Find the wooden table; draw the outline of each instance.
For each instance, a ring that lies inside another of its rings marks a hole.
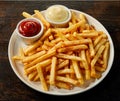
[[[103,100],[108,101],[116,101],[120,100],[120,59],[120,30],[120,12],[119,14],[120,8],[120,2],[118,1],[67,1],[51,1],[47,0],[49,1],[35,1],[37,2],[31,1],[12,1],[6,2],[4,1],[0,1],[0,101],[16,101],[20,100],[21,101],[41,101],[54,100],[76,99],[77,96],[79,100],[84,101],[82,100],[88,101],[86,100],[95,101]],[[105,26],[113,40],[115,49],[115,55],[114,62],[112,68],[106,78],[98,85],[92,89],[86,92],[79,94],[76,95],[63,97],[48,95],[38,92],[30,88],[20,81],[13,71],[10,65],[8,58],[8,46],[9,40],[15,28],[17,23],[23,18],[21,14],[24,11],[29,12],[27,13],[33,14],[33,10],[35,9],[44,10],[44,9],[53,4],[63,4],[69,7],[70,8],[82,11],[89,14],[98,20]]]

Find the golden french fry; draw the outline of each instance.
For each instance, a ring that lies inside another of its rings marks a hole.
[[[25,55],[26,55],[30,52],[34,50],[41,45],[42,45],[42,42],[40,41],[38,41],[33,44],[27,47],[24,51]]]
[[[62,82],[58,82],[57,80],[56,85],[58,88],[62,88],[70,90],[71,89],[71,85],[67,83]]]
[[[62,32],[66,34],[71,32],[75,32],[76,31],[78,27],[83,26],[84,22],[82,21],[77,23],[76,23],[73,25],[69,27],[64,31]]]
[[[87,20],[85,16],[81,13],[80,15],[79,13],[80,20],[81,20],[85,23],[87,23]]]
[[[54,39],[53,35],[50,35],[49,38],[49,40],[53,40]]]
[[[64,33],[63,35],[62,33],[59,29],[55,29],[56,34],[57,32],[57,36],[59,36],[62,40],[67,41],[69,40],[65,37]]]
[[[33,81],[34,77],[38,74],[37,71],[34,71],[28,75],[28,79],[32,81]]]
[[[90,78],[90,70],[86,57],[85,50],[82,50],[81,53],[81,58],[85,61],[81,62],[83,63],[83,67],[85,68],[85,76],[86,80],[89,80]]]
[[[84,82],[82,74],[77,62],[78,61],[74,61],[73,59],[72,63],[75,73],[76,76],[80,83],[80,84],[84,84]]]
[[[22,60],[23,57],[19,56],[13,56],[12,59],[15,60]]]
[[[40,19],[44,25],[48,28],[50,27],[50,25],[43,16],[39,10],[34,10],[35,13],[38,19]]]
[[[56,56],[59,58],[67,59],[71,60],[82,61],[84,60],[80,59],[82,58],[77,56],[64,54],[62,53],[58,53]]]
[[[56,80],[59,81],[65,82],[75,85],[79,84],[78,83],[78,81],[73,79],[61,76],[56,76]]]
[[[74,70],[66,68],[58,71],[57,72],[58,75],[65,74],[74,74]]]
[[[108,64],[109,52],[110,44],[111,43],[107,42],[106,41],[105,48],[103,55],[103,59],[104,65],[103,63],[103,68],[106,70]]]
[[[33,78],[33,81],[37,82],[35,81],[40,81],[39,75],[38,74]]]
[[[95,65],[95,70],[100,72],[104,72],[105,71],[104,67]]]
[[[30,74],[32,71],[36,70],[36,65],[33,66],[29,67],[26,67],[25,65],[25,71],[26,75]],[[51,59],[46,59],[48,60],[45,60],[37,64],[38,66],[38,64],[43,66],[44,67],[49,65],[50,63],[51,65]]]
[[[26,64],[26,68],[33,66],[38,63],[45,60],[46,59],[51,57],[55,55],[56,53],[56,51],[54,50],[50,52],[45,54],[38,58],[37,58],[31,62],[27,65]]]
[[[72,12],[72,19],[71,20],[72,24],[75,24],[78,18],[76,16],[75,12]]]
[[[68,65],[69,64],[69,60],[64,60],[64,61],[58,64],[57,70],[58,70]]]
[[[42,85],[41,85],[45,91],[48,91],[48,86],[45,79],[43,71],[41,65],[37,65],[37,69],[38,75],[40,79]]]
[[[74,51],[78,50],[87,49],[88,48],[87,45],[77,45],[75,46],[71,46],[60,48],[56,51],[63,53],[61,52],[65,52],[69,50],[70,51]]]
[[[88,39],[92,42],[89,43],[90,52],[90,56],[93,57],[95,54],[95,50],[91,39]]]
[[[33,16],[26,12],[22,12],[22,15],[26,18],[32,18]]]
[[[103,35],[101,35],[97,37],[94,42],[94,48],[96,46],[103,37]]]
[[[82,45],[87,44],[91,42],[89,39],[80,39],[82,40],[78,40],[68,41],[64,41],[63,44],[64,47],[67,46],[79,45],[80,43]]]
[[[51,85],[55,85],[55,80],[56,70],[57,58],[56,57],[52,57],[52,60],[50,73],[50,83]]]
[[[105,39],[101,39],[101,40],[96,46],[94,49],[95,49],[95,52],[97,52],[99,48],[100,47],[105,44],[107,40]]]
[[[42,51],[41,51],[37,53],[23,58],[22,62],[25,63],[25,62],[29,62],[45,54],[47,52],[44,50]]]
[[[76,34],[76,36],[86,38],[93,38],[98,36],[98,32],[96,31],[88,33],[80,33]]]
[[[15,60],[22,60],[25,56],[24,52],[22,47],[20,47],[19,52],[19,56],[13,56],[12,59]]]
[[[41,41],[45,40],[45,38],[49,37],[51,34],[51,28],[50,28],[46,31],[45,32],[40,38]]]
[[[92,59],[91,64],[91,76],[93,77],[97,76],[96,75],[95,67],[94,67],[96,62],[97,62],[98,59],[105,48],[105,46],[103,44],[99,49],[94,58]]]

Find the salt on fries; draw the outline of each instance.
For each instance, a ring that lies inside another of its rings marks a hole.
[[[42,21],[45,27],[43,36],[36,42],[31,45],[30,45],[25,48],[20,48],[20,54],[18,55],[13,56],[13,58],[16,62],[18,60],[22,62],[24,66],[24,70],[25,74],[28,78],[30,80],[35,82],[40,81],[40,82],[42,86],[45,91],[48,91],[50,86],[54,86],[60,88],[68,89],[72,89],[77,86],[83,86],[86,82],[88,80],[95,79],[99,79],[102,75],[102,73],[106,70],[108,62],[110,45],[108,38],[105,33],[101,31],[97,31],[93,26],[88,23],[86,18],[84,14],[79,14],[79,15],[72,11],[72,16],[71,20],[66,28],[55,28],[50,26],[50,25],[45,19],[41,12],[37,10],[34,10],[35,14],[33,16],[26,12],[21,13],[25,17],[35,17]]]

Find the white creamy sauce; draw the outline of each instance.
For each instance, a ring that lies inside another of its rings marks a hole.
[[[64,7],[60,6],[51,6],[53,7],[49,7],[47,10],[47,13],[46,14],[47,18],[55,22],[60,22],[64,21],[68,18],[69,14],[68,12]]]

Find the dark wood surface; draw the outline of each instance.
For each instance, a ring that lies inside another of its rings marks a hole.
[[[0,101],[43,101],[54,100],[54,101],[58,100],[62,100],[62,101],[70,99],[73,100],[78,99],[81,101],[88,101],[86,100],[93,101],[97,101],[101,100],[110,101],[120,101],[120,59],[120,12],[119,14],[120,8],[120,2],[118,1],[81,1],[83,2],[77,1],[51,1],[47,0],[49,1],[35,1],[37,2],[32,1],[26,2],[28,1],[10,1],[6,2],[4,1],[0,1]],[[80,94],[69,96],[61,96],[57,96],[47,95],[40,92],[38,92],[32,89],[27,86],[21,81],[18,78],[13,71],[10,65],[8,58],[8,46],[9,40],[19,20],[23,19],[22,15],[20,14],[24,11],[25,11],[32,14],[34,9],[44,10],[44,9],[53,4],[63,4],[69,7],[70,8],[79,10],[89,14],[98,20],[105,26],[113,40],[114,45],[115,49],[115,55],[114,62],[112,68],[106,78],[98,85],[92,89],[86,92]]]

